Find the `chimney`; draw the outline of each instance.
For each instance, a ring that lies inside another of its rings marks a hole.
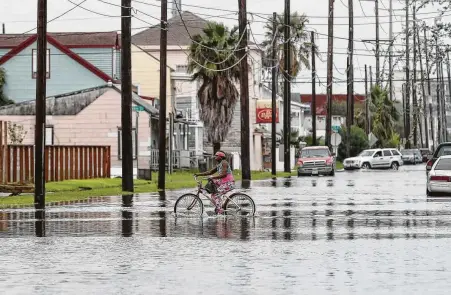
[[[173,0],[172,5],[172,17],[174,18],[179,15],[178,9],[181,13],[182,11],[181,0]]]

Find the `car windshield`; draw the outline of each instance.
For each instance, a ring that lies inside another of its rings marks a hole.
[[[406,155],[413,155],[414,154],[414,150],[403,150],[402,149],[401,154]]]
[[[327,149],[303,149],[301,153],[301,158],[309,158],[324,157],[328,157],[329,155],[329,150]]]
[[[372,156],[374,152],[374,150],[366,150],[362,151],[359,155],[359,156],[364,157]]]
[[[436,158],[447,155],[451,155],[451,146],[442,146],[438,152]]]
[[[435,168],[435,170],[451,170],[451,159],[449,158],[445,158],[447,159],[440,159],[437,164]]]

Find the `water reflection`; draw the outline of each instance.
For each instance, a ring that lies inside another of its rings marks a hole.
[[[46,235],[45,219],[46,215],[45,213],[45,209],[36,209],[35,212],[35,233],[36,237],[45,237]]]
[[[129,194],[131,195],[123,195],[122,198],[122,222],[121,220],[122,228],[122,236],[125,237],[131,237],[133,234],[133,212],[129,209],[133,207],[133,194]]]

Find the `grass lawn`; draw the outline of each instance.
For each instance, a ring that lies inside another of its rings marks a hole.
[[[99,179],[77,180],[71,180],[59,182],[51,182],[46,184],[46,203],[54,203],[70,201],[81,201],[86,200],[92,197],[115,196],[129,193],[121,191],[121,178],[112,178],[110,179]],[[194,188],[196,184],[193,178],[193,171],[186,172],[176,172],[170,175],[166,174],[166,189],[173,189]],[[34,202],[34,196],[31,194],[22,194],[24,195],[6,197],[0,198],[0,208],[19,206],[17,207],[32,206]],[[158,173],[152,173],[152,181],[134,179],[135,193],[148,193],[157,192]],[[255,171],[251,171],[251,180],[262,180],[272,178],[271,172]],[[297,176],[296,170],[291,173],[278,172],[277,177]],[[242,178],[241,171],[234,171],[235,178],[238,182]],[[336,166],[337,170],[343,169],[343,164],[337,161]]]
[[[99,179],[77,180],[71,180],[59,182],[51,182],[46,184],[46,203],[50,203],[71,201],[86,200],[92,197],[112,196],[124,194],[128,194],[128,192],[123,192],[121,188],[122,180],[119,178],[113,178],[109,179]],[[176,172],[170,175],[166,174],[166,189],[171,189],[194,188],[196,184],[193,177],[193,172]],[[19,207],[32,206],[34,202],[34,196],[31,194],[22,194],[24,195],[6,197],[0,198],[0,208],[10,207],[15,206]],[[134,179],[135,193],[148,193],[157,192],[158,173],[152,173],[152,181]],[[251,176],[252,180],[260,180],[273,178],[270,172],[252,171]],[[282,172],[277,174],[277,177],[285,177],[295,175],[295,173],[284,173]],[[241,180],[241,171],[234,171],[234,176],[237,181]]]

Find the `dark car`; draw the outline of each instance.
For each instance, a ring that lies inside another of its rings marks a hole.
[[[433,154],[431,159],[427,162],[426,167],[426,171],[428,174],[437,159],[442,156],[449,155],[451,155],[451,142],[444,142],[446,143],[441,143],[435,150]]]
[[[422,162],[425,163],[427,162],[430,156],[432,156],[432,151],[431,153],[430,149],[426,148],[421,148],[419,149],[422,156]]]

